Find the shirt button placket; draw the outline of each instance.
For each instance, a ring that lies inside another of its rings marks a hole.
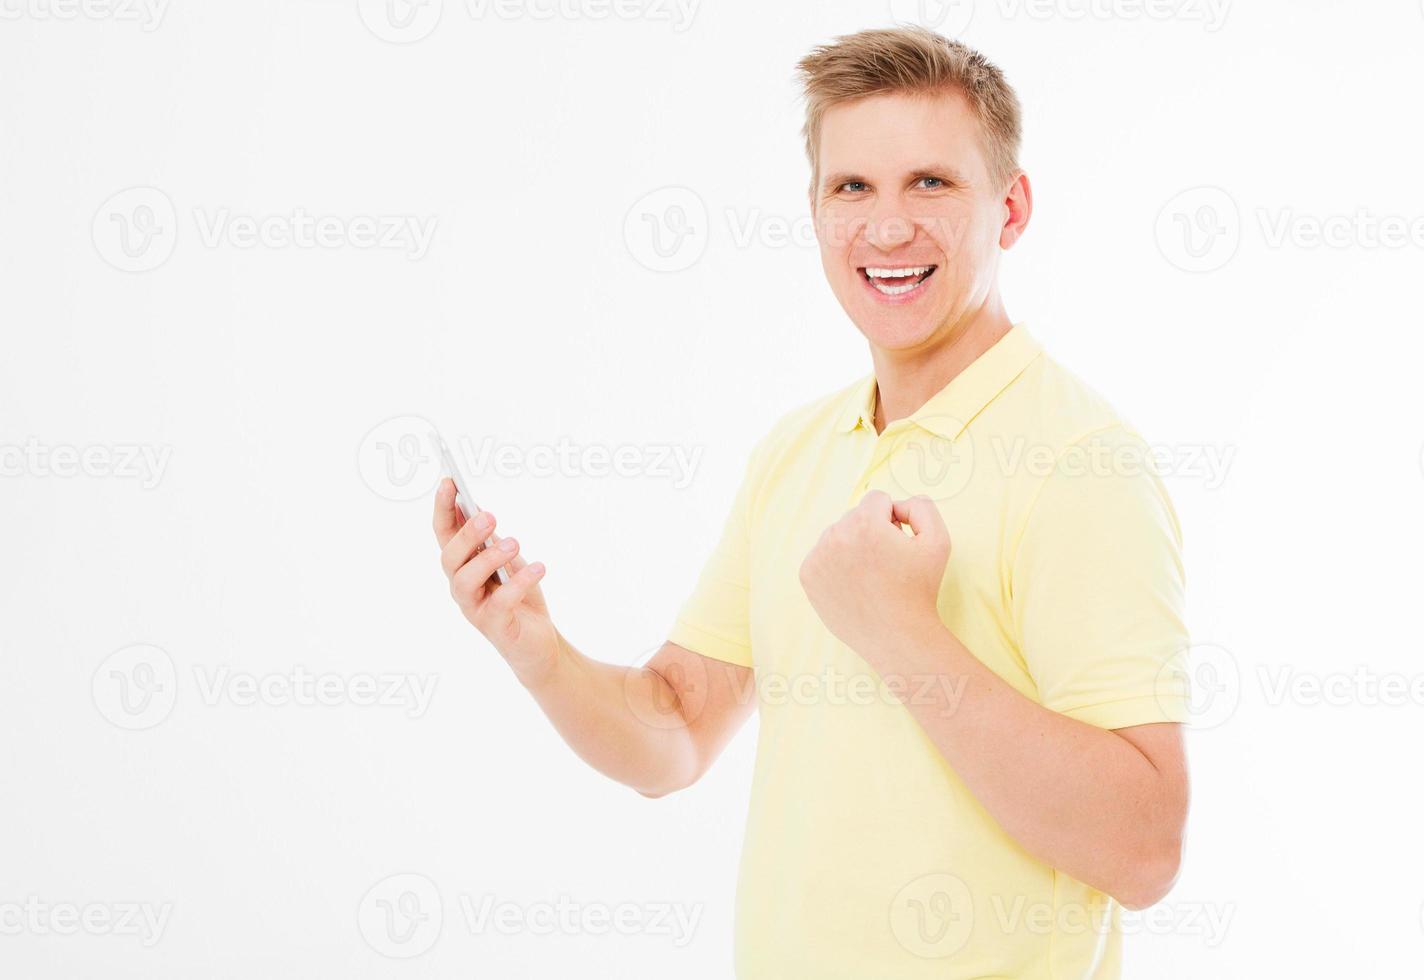
[[[870,461],[863,471],[853,494],[852,504],[858,503],[869,490],[871,477],[891,456],[905,427],[892,422],[877,438],[872,449]]]

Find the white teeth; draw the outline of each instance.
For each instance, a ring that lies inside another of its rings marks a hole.
[[[923,277],[932,270],[934,266],[922,266],[920,267],[903,267],[894,269],[881,267],[865,267],[865,272],[872,286],[883,295],[890,296],[902,295],[918,288],[924,280],[920,279],[906,284],[898,285],[891,285],[877,281],[877,279],[902,279],[908,277]]]
[[[878,267],[867,267],[865,271],[867,275],[873,278],[897,278],[912,275],[922,275],[931,270],[931,265],[921,267],[908,267],[895,269]]]
[[[878,282],[872,282],[871,285],[878,291],[887,296],[893,296],[903,294],[918,288],[922,284],[918,282],[897,286],[886,285]]]

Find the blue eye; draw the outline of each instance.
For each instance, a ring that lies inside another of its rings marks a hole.
[[[943,180],[939,178],[930,176],[921,178],[921,183],[930,182],[932,189],[940,187],[944,185]]]
[[[852,192],[858,192],[864,190],[866,186],[862,181],[849,181],[841,185],[841,190],[848,190]]]

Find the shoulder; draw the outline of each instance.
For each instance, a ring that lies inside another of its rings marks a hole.
[[[1158,452],[1129,418],[1094,385],[1047,350],[1041,349],[1010,388],[987,408],[974,435],[976,458],[998,466],[1004,481],[1002,499],[1010,554],[1031,524],[1042,532],[1054,525],[1098,526],[1129,520],[1131,511],[1162,525],[1175,538],[1181,533],[1159,469]]]
[[[1155,450],[1132,422],[1092,385],[1045,352],[1026,370],[1018,402],[995,432],[995,438],[1014,438],[1018,454],[1001,457],[1020,461],[1007,495],[1016,513],[1017,540],[1031,524],[1042,533],[1082,534],[1091,531],[1101,543],[1110,539],[1120,544],[1125,535],[1147,540],[1162,536],[1147,533],[1150,526],[1180,544],[1181,532],[1177,517],[1158,468]]]
[[[1016,385],[1015,397],[1007,401],[998,428],[1021,435],[1057,455],[1086,443],[1104,441],[1116,444],[1142,444],[1144,440],[1134,424],[1094,386],[1047,351],[1043,351],[1034,359]]]
[[[771,423],[757,442],[753,450],[753,462],[769,468],[788,455],[816,445],[838,429],[855,399],[868,391],[871,375],[867,374],[834,390],[803,403],[783,413]]]

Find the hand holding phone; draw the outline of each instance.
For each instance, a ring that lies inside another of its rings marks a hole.
[[[432,431],[432,441],[441,462],[443,474],[452,480],[456,488],[456,504],[465,520],[472,519],[481,512],[469,491],[469,484],[459,469],[454,457],[443,439],[438,432]],[[508,584],[508,575],[502,565],[495,573],[500,584]],[[495,543],[492,537],[484,542],[486,548],[494,547]]]
[[[563,645],[539,585],[546,571],[541,562],[526,562],[521,556],[517,538],[496,535],[492,514],[485,542],[481,544],[468,520],[477,520],[480,512],[469,492],[470,483],[461,472],[453,456],[438,435],[432,435],[432,444],[452,485],[453,494],[442,485],[434,503],[433,530],[441,551],[441,567],[449,582],[451,595],[463,615],[495,648],[526,686],[545,676],[559,658]]]

